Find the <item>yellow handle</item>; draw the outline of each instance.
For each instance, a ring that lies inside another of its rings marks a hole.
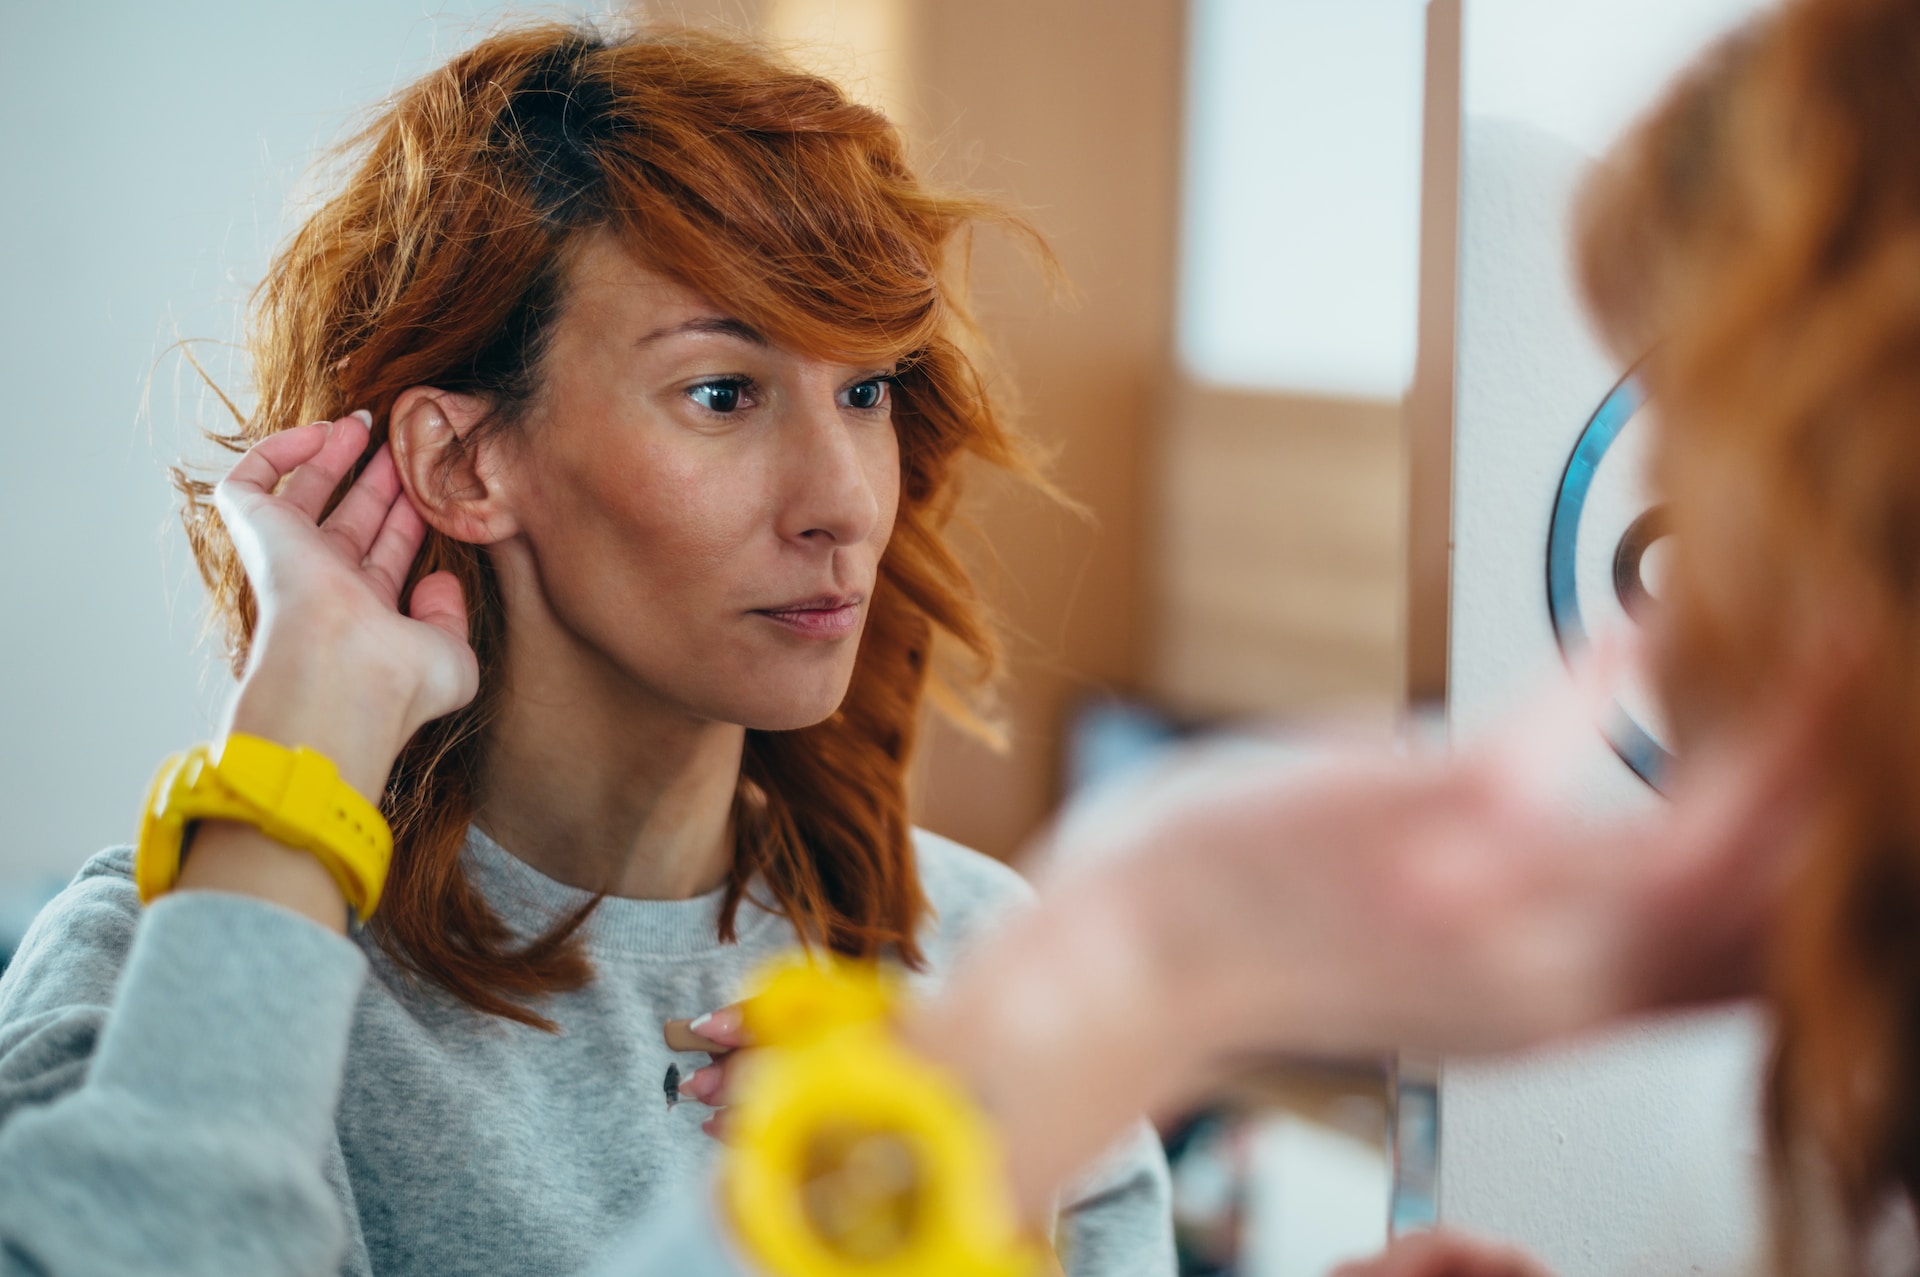
[[[1048,1270],[1047,1248],[1022,1232],[1002,1175],[1003,1162],[995,1132],[960,1083],[902,1046],[887,1023],[894,989],[876,967],[827,962],[786,966],[745,1007],[756,1046],[741,1059],[722,1190],[739,1237],[768,1271],[784,1277],[1025,1277]]]

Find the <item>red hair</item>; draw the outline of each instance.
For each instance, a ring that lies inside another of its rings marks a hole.
[[[1768,1095],[1783,1257],[1798,1267],[1831,1267],[1833,1257],[1813,1253],[1828,1188],[1837,1190],[1841,1244],[1857,1249],[1894,1195],[1920,1201],[1920,630],[1920,4],[1911,0],[1797,0],[1720,46],[1594,176],[1581,206],[1581,269],[1590,306],[1617,354],[1629,361],[1651,348],[1643,373],[1663,421],[1655,453],[1656,482],[1672,501],[1674,537],[1661,631],[1661,685],[1684,741],[1738,728],[1846,624],[1863,651],[1835,696],[1805,870],[1789,894],[1771,965],[1780,1032]]]
[[[904,776],[937,639],[968,657],[959,690],[979,690],[998,668],[998,646],[973,585],[943,538],[963,453],[1037,480],[1022,444],[1003,422],[966,347],[955,240],[978,220],[1012,221],[985,202],[929,189],[909,168],[898,133],[883,116],[751,44],[678,29],[610,39],[572,26],[539,25],[496,33],[399,93],[350,147],[346,180],[280,251],[255,297],[250,349],[258,405],[222,444],[240,451],[275,431],[365,406],[375,413],[377,447],[395,397],[414,384],[481,396],[492,407],[483,429],[511,429],[536,388],[550,320],[563,303],[569,249],[585,232],[612,231],[647,264],[721,305],[783,347],[818,356],[900,358],[893,419],[900,443],[901,498],[846,700],[827,721],[799,731],[747,733],[720,939],[731,940],[737,907],[756,878],[805,939],[848,954],[922,961],[915,930],[927,909],[910,845]],[[470,707],[423,727],[397,761],[382,802],[397,842],[390,882],[373,928],[396,960],[483,1012],[546,1026],[529,1001],[592,978],[575,933],[586,912],[520,946],[466,878],[459,853],[475,810],[487,726],[500,696],[504,607],[482,550],[431,534],[414,573],[451,569],[465,588],[482,681]],[[238,673],[253,633],[254,600],[201,481],[181,476],[186,527]]]

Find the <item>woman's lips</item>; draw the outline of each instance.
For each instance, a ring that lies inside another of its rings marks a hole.
[[[862,599],[857,598],[847,599],[822,599],[782,608],[757,610],[754,614],[773,621],[792,632],[809,638],[836,639],[845,637],[856,631],[860,623]]]

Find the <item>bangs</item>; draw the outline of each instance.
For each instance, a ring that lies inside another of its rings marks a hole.
[[[609,221],[643,261],[706,297],[785,348],[820,358],[898,358],[931,344],[947,319],[942,284],[945,243],[976,210],[968,203],[930,194],[908,168],[899,134],[881,113],[847,100],[830,82],[792,71],[766,77],[743,104],[734,78],[724,102],[701,82],[717,70],[676,40],[654,45],[639,59],[631,48],[597,55],[620,115],[647,123],[613,137],[600,155]],[[680,99],[670,113],[650,100],[669,91]],[[712,119],[701,119],[698,103],[713,99]]]

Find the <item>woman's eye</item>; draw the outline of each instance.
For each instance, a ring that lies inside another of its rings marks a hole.
[[[870,410],[884,406],[887,402],[890,383],[886,378],[875,378],[853,385],[847,392],[847,401],[849,406],[857,409]]]
[[[718,381],[699,384],[686,391],[696,404],[712,412],[726,414],[736,411],[740,405],[744,394],[744,387],[742,383],[730,381]]]

